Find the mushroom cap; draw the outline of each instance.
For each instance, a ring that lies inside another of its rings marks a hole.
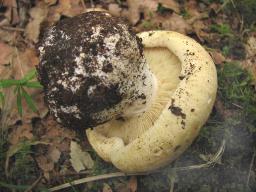
[[[93,129],[87,129],[86,132],[90,143],[96,152],[106,161],[112,162],[114,166],[123,171],[132,173],[137,172],[144,172],[151,171],[166,165],[183,153],[197,136],[201,128],[208,118],[214,104],[217,88],[217,78],[215,66],[211,58],[204,48],[194,40],[186,36],[176,32],[166,31],[151,31],[138,34],[144,46],[144,51],[146,59],[158,82],[158,91],[156,97],[151,106],[145,113],[140,116],[131,118],[124,121],[113,120],[97,127]]]
[[[62,20],[54,26],[48,28],[40,39],[38,47],[40,54],[40,62],[38,68],[38,78],[44,88],[45,96],[45,100],[52,114],[56,117],[57,121],[67,127],[76,128],[83,128],[92,127],[107,121],[113,118],[117,118],[141,109],[136,106],[147,106],[150,99],[144,95],[151,95],[150,90],[145,88],[153,86],[150,80],[153,75],[146,67],[145,58],[142,51],[143,50],[141,40],[134,34],[129,26],[123,21],[110,15],[105,12],[92,11],[75,17]]]

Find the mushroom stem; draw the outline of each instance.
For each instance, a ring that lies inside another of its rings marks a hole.
[[[150,107],[152,103],[153,103],[156,96],[157,90],[157,79],[153,73],[151,71],[148,65],[146,63],[145,65],[144,74],[145,78],[142,82],[139,78],[138,81],[134,83],[136,83],[138,88],[136,89],[140,91],[139,96],[138,98],[134,100],[134,102],[129,104],[129,106],[125,109],[124,109],[122,117],[125,118],[131,118],[135,116],[138,116],[143,113],[147,111]],[[142,98],[142,102],[141,100]]]

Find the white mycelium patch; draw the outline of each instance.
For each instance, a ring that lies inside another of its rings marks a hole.
[[[70,37],[67,35],[66,35],[64,31],[60,31],[61,35],[62,38],[66,40],[70,40],[72,38]]]
[[[80,119],[81,118],[80,115],[80,111],[77,106],[73,105],[74,106],[65,106],[67,107],[61,106],[61,108],[60,108],[62,112],[66,113],[71,114],[73,113],[75,117]]]
[[[95,26],[97,27],[92,27],[93,35],[91,35],[91,40],[97,39],[100,35],[101,37],[100,32],[102,28],[101,26]]]

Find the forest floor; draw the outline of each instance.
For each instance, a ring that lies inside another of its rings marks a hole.
[[[1,106],[0,115],[1,140],[0,145],[0,192],[17,191],[54,191],[61,185],[65,183],[70,186],[59,191],[79,191],[128,192],[143,191],[200,192],[256,192],[256,96],[255,92],[256,78],[256,0],[124,0],[1,0],[0,5],[0,80],[10,79],[23,80],[29,78],[30,88],[26,87],[27,98],[12,81],[5,81],[6,86],[0,87],[0,102]],[[86,12],[91,8],[98,8],[108,10],[112,15],[126,19],[133,27],[136,32],[152,30],[172,30],[188,35],[203,45],[213,58],[218,71],[218,94],[212,114],[198,137],[187,151],[178,159],[167,167],[148,175],[125,175],[109,164],[102,161],[91,148],[84,135],[62,127],[53,119],[43,101],[43,92],[36,83],[34,72],[30,72],[39,62],[35,46],[42,31],[60,20]],[[78,169],[76,155],[83,159],[82,165]],[[76,185],[77,179],[82,179],[82,184]]]

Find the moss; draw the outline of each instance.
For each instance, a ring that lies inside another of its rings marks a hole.
[[[234,6],[230,0],[229,5],[226,9],[226,10],[228,9],[232,12],[238,12],[240,14],[244,21],[247,26],[249,26],[253,24],[255,24],[256,18],[256,1],[254,0],[233,0],[234,4]]]
[[[256,95],[252,85],[253,81],[252,75],[246,70],[241,68],[238,63],[232,62],[234,63],[226,63],[218,69],[219,89],[218,93],[221,99],[227,108],[236,109],[240,107],[247,115],[252,114],[252,115],[256,115]]]

